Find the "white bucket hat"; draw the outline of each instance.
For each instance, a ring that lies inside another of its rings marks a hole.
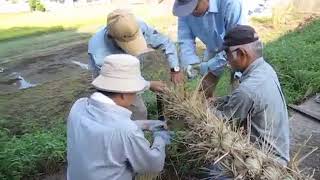
[[[132,55],[124,54],[117,54],[111,55],[105,57],[103,66],[100,71],[100,75],[93,80],[92,84],[95,88],[100,90],[109,92],[128,93],[135,93],[140,92],[144,90],[149,86],[149,82],[144,79],[141,75],[140,67],[140,63],[138,59]]]

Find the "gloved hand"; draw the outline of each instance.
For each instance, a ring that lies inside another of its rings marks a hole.
[[[200,63],[196,64],[188,65],[185,69],[185,70],[187,74],[188,79],[193,79],[199,74],[200,70]]]
[[[167,128],[166,122],[165,121],[155,120],[137,120],[133,121],[135,122],[137,126],[143,130],[146,130],[154,132],[155,131],[163,130]]]
[[[165,142],[166,146],[167,145],[171,144],[171,137],[173,134],[174,133],[166,130],[159,130],[161,131],[157,131],[153,132],[153,136],[154,138],[158,137],[162,138]]]

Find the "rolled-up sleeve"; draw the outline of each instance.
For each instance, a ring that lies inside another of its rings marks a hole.
[[[224,16],[226,33],[236,25],[248,25],[247,16],[248,13],[246,8],[245,7],[245,3],[242,1],[244,0],[229,0],[229,1],[224,9]]]
[[[190,28],[187,22],[186,17],[179,17],[178,20],[178,35],[179,51],[179,55],[181,63],[182,66],[185,67],[190,64],[195,64],[200,62],[200,60],[196,53],[196,48],[195,37]]]
[[[163,170],[165,158],[165,142],[161,139],[163,138],[157,137],[155,138],[152,146],[150,148],[150,144],[143,134],[142,131],[138,130],[136,131],[128,134],[127,139],[125,151],[125,154],[131,166],[135,173],[157,173]]]
[[[171,68],[177,67],[179,66],[179,62],[177,54],[177,50],[175,44],[167,37],[160,33],[152,27],[141,21],[139,22],[140,26],[144,36],[146,40],[148,45],[155,49],[161,49],[165,54]]]
[[[250,98],[248,94],[242,90],[237,89],[237,90],[234,91],[231,96],[229,96],[226,103],[222,106],[222,111],[219,113],[221,113],[226,117],[229,119],[231,119],[239,123],[241,123],[246,120],[249,115],[253,109],[253,102],[252,98]]]

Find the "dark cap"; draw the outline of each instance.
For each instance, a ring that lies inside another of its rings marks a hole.
[[[198,0],[175,0],[173,8],[173,14],[176,16],[180,17],[187,16],[191,14],[192,14],[192,13],[196,7],[198,2]]]
[[[256,33],[255,29],[250,26],[246,25],[237,25],[229,31],[227,33],[224,38],[224,41],[223,46],[220,50],[224,50],[229,47],[232,46],[242,45],[254,42],[255,41],[259,40],[258,34]]]

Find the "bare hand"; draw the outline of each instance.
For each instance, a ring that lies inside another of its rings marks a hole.
[[[167,87],[165,83],[162,81],[150,81],[150,90],[154,92],[164,92]]]
[[[175,85],[180,84],[184,82],[184,75],[182,71],[178,71],[180,72],[171,72],[171,80]]]

